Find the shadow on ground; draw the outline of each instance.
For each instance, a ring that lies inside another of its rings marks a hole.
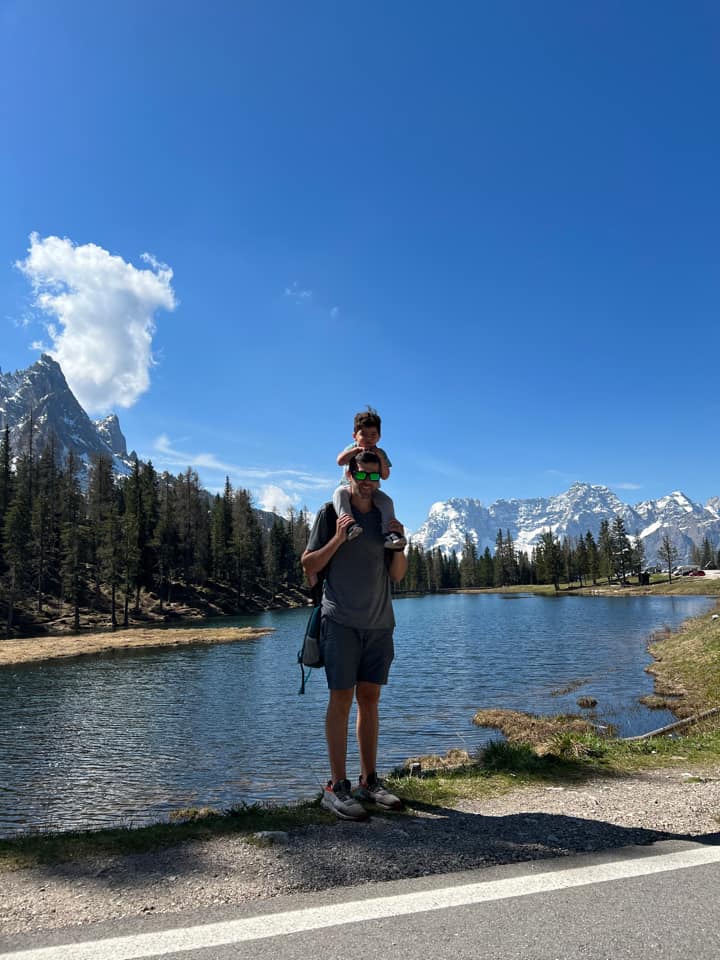
[[[618,826],[604,821],[547,813],[523,813],[500,816],[485,816],[440,806],[415,803],[410,813],[378,815],[363,823],[339,822],[306,826],[290,832],[287,842],[261,847],[249,844],[243,835],[215,837],[207,844],[197,841],[146,853],[98,860],[55,864],[33,868],[37,877],[90,882],[97,889],[171,888],[178,883],[206,881],[206,886],[222,888],[223,896],[235,901],[253,897],[475,869],[501,864],[557,858],[577,853],[607,851],[633,845],[647,845],[666,840],[689,840],[720,845],[720,833],[692,835]]]

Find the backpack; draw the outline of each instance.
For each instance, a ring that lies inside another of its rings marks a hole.
[[[299,691],[300,696],[304,694],[306,682],[310,675],[311,669],[323,667],[323,662],[319,645],[321,622],[321,607],[324,581],[326,577],[329,564],[317,573],[317,582],[311,589],[310,593],[313,606],[306,628],[302,646],[297,655],[297,659],[301,670],[301,685]],[[336,524],[337,515],[332,503],[326,503],[325,510],[328,523],[332,528]]]

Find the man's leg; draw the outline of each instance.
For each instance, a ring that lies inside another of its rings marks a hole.
[[[325,729],[332,780],[333,784],[343,780],[347,779],[346,770],[347,742],[348,718],[353,699],[354,687],[349,689],[331,690],[326,715]]]
[[[376,763],[379,727],[379,703],[381,691],[380,684],[363,681],[359,681],[356,688],[357,710],[357,718],[356,729],[361,765],[361,774],[364,779],[376,770]]]

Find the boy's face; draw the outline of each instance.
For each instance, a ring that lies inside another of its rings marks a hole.
[[[370,427],[367,426],[359,428],[353,436],[358,446],[364,449],[371,449],[375,447],[380,437],[379,430],[375,427]]]

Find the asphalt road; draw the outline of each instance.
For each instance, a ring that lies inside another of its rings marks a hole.
[[[619,960],[626,957],[635,960],[716,960],[720,954],[720,914],[716,900],[720,885],[720,843],[716,834],[710,843],[669,842],[605,853],[518,864],[469,872],[279,898],[196,915],[143,918],[0,940],[0,960],[227,960],[296,960],[357,954],[365,960],[451,958],[482,958],[486,960]]]

